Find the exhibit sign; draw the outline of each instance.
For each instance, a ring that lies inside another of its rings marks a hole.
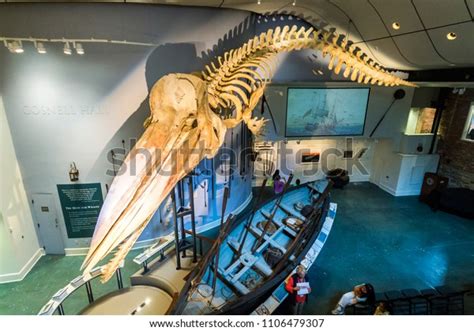
[[[57,185],[58,192],[60,201],[68,236],[68,238],[85,238],[92,237],[103,202],[102,192],[100,183],[90,183],[86,184],[69,184]]]

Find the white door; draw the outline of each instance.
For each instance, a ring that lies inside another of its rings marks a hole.
[[[64,249],[64,245],[61,230],[59,226],[56,210],[52,194],[32,194],[35,219],[37,225],[40,242],[44,249],[46,254],[52,254],[61,255],[65,254]]]

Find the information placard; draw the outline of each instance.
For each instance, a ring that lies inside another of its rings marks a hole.
[[[101,208],[103,203],[103,198],[100,183],[90,183],[86,184],[71,184],[57,185],[59,197],[66,227],[68,236],[70,238],[85,238],[92,237],[99,214]]]

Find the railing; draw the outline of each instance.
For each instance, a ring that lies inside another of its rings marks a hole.
[[[165,260],[165,255],[167,251],[175,245],[175,240],[172,233],[159,239],[159,241],[148,248],[142,253],[136,256],[133,260],[136,264],[142,265],[144,274],[149,271],[149,261],[157,255],[159,254],[160,258],[157,262],[161,262]],[[212,244],[215,240],[199,234],[196,234],[196,238],[198,239],[198,249],[199,255],[203,256],[203,241],[205,241]],[[186,238],[191,237],[192,234],[190,230],[185,230]]]
[[[149,271],[148,262],[151,258],[160,253],[160,261],[163,261],[165,258],[165,253],[174,243],[174,239],[173,235],[168,235],[159,239],[159,241],[148,248],[142,253],[136,256],[133,260],[136,264],[142,265],[145,273]]]
[[[57,312],[61,315],[65,315],[63,304],[66,299],[79,288],[85,285],[89,303],[94,303],[94,298],[90,281],[102,275],[102,266],[92,269],[90,273],[84,276],[78,276],[63,288],[56,292],[48,302],[43,306],[38,315],[52,315]],[[138,264],[143,266],[144,272],[149,272],[148,264],[150,259],[159,253],[161,257],[160,261],[164,260],[166,251],[172,247],[175,243],[173,233],[160,238],[158,242],[149,247],[145,251],[134,258],[133,261]],[[200,226],[197,230],[206,231],[215,227],[220,223],[218,218]],[[123,289],[123,284],[122,274],[120,269],[123,267],[123,261],[116,273],[118,289]],[[207,241],[212,243],[212,240],[204,236],[197,234],[201,255],[203,254],[202,241]],[[252,199],[252,194],[250,194],[246,201],[234,211],[238,213],[244,209]],[[185,230],[187,236],[190,236],[189,230]]]
[[[86,291],[89,303],[90,304],[94,302],[94,298],[91,283],[92,280],[98,277],[102,274],[102,265],[91,270],[89,274],[79,276],[74,279],[67,285],[63,288],[56,292],[48,302],[43,306],[38,315],[53,315],[57,311],[61,315],[65,315],[64,307],[63,304],[66,299],[70,297],[70,295],[80,288],[85,286]],[[123,262],[116,271],[117,285],[119,290],[123,288],[123,281],[122,277],[121,268],[123,268]]]
[[[89,274],[79,276],[74,279],[67,285],[56,292],[47,303],[43,306],[38,315],[52,315],[57,312],[60,315],[65,315],[64,307],[63,303],[75,292],[81,287],[85,287],[89,304],[94,303],[94,298],[91,281],[102,275],[102,265],[91,270]],[[133,259],[133,262],[143,266],[144,272],[149,272],[148,261],[159,253],[161,262],[165,259],[165,252],[174,245],[174,239],[173,235],[168,235],[159,239],[159,241],[148,248]],[[118,289],[123,289],[123,281],[121,269],[124,264],[122,263],[116,272],[117,285]]]

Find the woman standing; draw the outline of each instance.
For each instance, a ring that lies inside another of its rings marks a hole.
[[[274,193],[277,194],[282,193],[285,185],[285,181],[281,178],[279,169],[277,169],[273,175],[272,177],[273,181]]]

